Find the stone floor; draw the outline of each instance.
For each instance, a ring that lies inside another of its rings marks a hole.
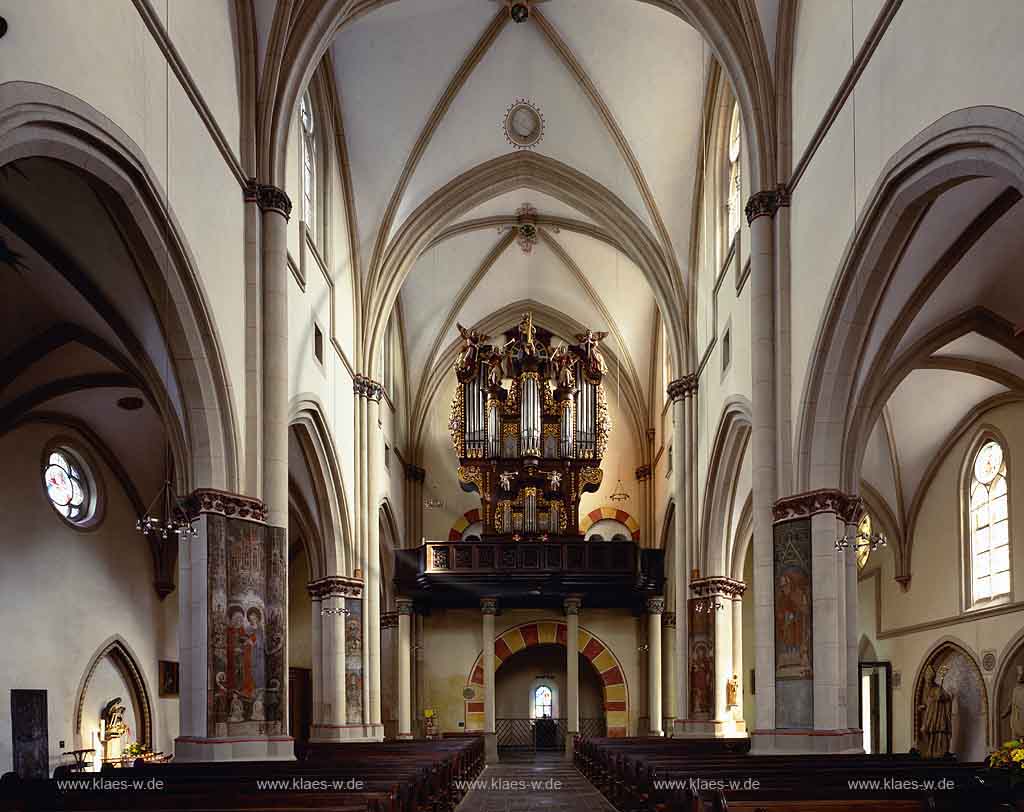
[[[554,812],[614,812],[614,807],[560,754],[530,754],[502,756],[500,763],[487,766],[478,778],[474,788],[464,797],[456,812],[532,812],[539,810]]]

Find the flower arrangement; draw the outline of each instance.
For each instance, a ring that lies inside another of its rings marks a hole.
[[[1005,742],[991,753],[986,761],[990,768],[1006,770],[1018,775],[1024,776],[1024,740],[1015,739]]]

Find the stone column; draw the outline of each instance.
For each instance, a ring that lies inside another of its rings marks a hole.
[[[267,523],[288,533],[288,309],[287,298],[289,279],[287,259],[287,225],[292,205],[284,190],[268,185],[260,185],[257,191],[257,200],[262,216],[262,358],[263,364],[262,387],[262,496],[267,512]],[[288,651],[286,645],[283,651],[283,681],[280,693],[284,733],[288,732]],[[287,623],[288,556],[284,558],[284,618]]]
[[[407,598],[397,598],[398,626],[398,738],[408,739],[413,737],[412,724],[411,657],[412,653],[411,643],[412,635],[411,631],[413,610],[412,600]]]
[[[648,617],[648,700],[649,732],[651,736],[663,736],[662,719],[662,616],[664,609],[664,597],[652,597],[646,601],[646,610]]]
[[[678,713],[677,708],[677,692],[676,688],[677,674],[676,633],[676,612],[665,612],[662,617],[662,678],[663,714],[668,720],[668,726],[665,731],[666,735],[672,733]]]
[[[409,463],[406,468],[406,476],[408,492],[406,521],[407,537],[407,546],[417,547],[421,544],[423,533],[422,529],[423,509],[423,485],[425,478],[425,470],[421,467]]]
[[[340,576],[329,576],[310,583],[308,587],[313,606],[313,630],[312,641],[314,698],[311,740],[317,742],[337,742],[367,739],[366,732],[358,721],[348,719],[346,680],[346,632],[349,609],[346,605],[347,598],[358,598],[362,593],[362,583],[354,579]]]
[[[695,597],[689,601],[688,611],[695,612],[691,621],[691,639],[688,643],[690,651],[711,652],[711,662],[697,660],[691,665],[698,668],[697,674],[703,679],[710,669],[711,704],[699,714],[689,712],[699,697],[696,693],[688,705],[688,717],[683,726],[683,735],[691,736],[734,737],[746,735],[745,724],[737,716],[729,701],[730,681],[734,673],[734,653],[733,604],[742,594],[745,588],[743,583],[727,577],[716,576],[694,580],[690,585]]]
[[[776,688],[775,724],[786,729],[786,735],[774,735],[771,743],[774,750],[806,753],[859,752],[863,748],[859,731],[851,730],[849,701],[856,705],[856,682],[851,679],[850,650],[856,658],[855,618],[848,618],[849,601],[847,590],[852,581],[849,572],[853,550],[837,551],[836,542],[860,516],[861,501],[836,490],[823,489],[780,500],[774,506],[774,584],[778,585],[772,599],[787,613],[787,626],[775,630]]]
[[[753,474],[752,489],[753,559],[756,630],[757,717],[752,746],[757,751],[761,746],[758,735],[766,736],[765,749],[770,750],[776,721],[773,576],[772,553],[772,508],[777,492],[775,344],[773,218],[780,204],[781,195],[775,189],[754,194],[746,206],[746,214],[750,230],[751,337],[752,397],[753,422],[751,436]]]
[[[736,679],[736,689],[737,705],[732,714],[737,723],[737,729],[742,723],[742,729],[746,730],[746,722],[744,714],[744,704],[743,700],[745,680],[743,655],[742,596],[735,596],[731,602],[732,623],[731,627],[732,637],[732,663],[733,675]]]
[[[369,652],[369,712],[368,721],[377,735],[383,738],[382,706],[381,701],[381,631],[380,624],[381,608],[380,601],[382,573],[380,563],[380,531],[379,508],[381,497],[380,471],[383,466],[384,442],[380,411],[383,392],[382,386],[374,381],[367,381],[368,486],[366,514],[368,525],[367,548],[367,584],[365,604],[364,636]]]
[[[268,526],[262,501],[217,490],[202,489],[191,494],[188,510],[197,535],[185,534],[179,540],[178,571],[180,691],[180,725],[174,748],[177,761],[293,760],[294,744],[287,727],[287,549],[285,528]],[[266,641],[280,641],[280,646],[264,646],[253,651],[251,680],[258,692],[239,696],[242,684],[228,667],[227,629],[246,622],[261,626]]]
[[[690,524],[688,514],[688,481],[689,453],[687,409],[687,401],[697,388],[696,376],[689,375],[671,382],[666,390],[672,403],[673,418],[672,463],[672,490],[674,497],[674,542],[675,546],[673,579],[677,605],[682,609],[677,614],[675,656],[676,660],[677,718],[675,724],[677,731],[683,732],[689,704],[688,629],[686,601],[689,594],[690,568]]]
[[[566,721],[567,727],[566,748],[567,757],[571,754],[573,738],[579,733],[579,618],[582,598],[574,596],[564,599],[567,631],[566,636],[567,693],[566,710]]]
[[[484,728],[486,755],[488,762],[497,762],[497,754],[495,692],[495,616],[497,612],[497,598],[481,598],[482,627],[482,641],[485,714]]]

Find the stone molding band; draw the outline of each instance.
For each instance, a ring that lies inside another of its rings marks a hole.
[[[364,397],[370,400],[379,402],[383,396],[383,385],[368,377],[360,374],[356,374],[353,379],[353,391],[357,397]]]
[[[699,385],[699,380],[697,374],[689,374],[670,382],[667,387],[667,394],[670,400],[674,402],[680,400],[696,395]]]
[[[214,489],[196,489],[187,500],[187,512],[190,518],[194,519],[204,513],[209,513],[258,522],[265,522],[267,517],[267,509],[264,503],[258,499]]]
[[[730,598],[741,598],[747,587],[746,583],[724,576],[712,576],[695,580],[690,583],[690,588],[694,595],[699,597],[722,596]]]
[[[308,583],[307,590],[312,600],[320,600],[345,597],[362,598],[363,586],[362,581],[341,576],[328,576]]]
[[[863,500],[858,496],[850,495],[835,489],[820,489],[778,500],[773,506],[773,518],[776,523],[795,519],[806,518],[821,513],[831,512],[848,524],[856,523],[864,511]]]
[[[780,185],[775,189],[758,192],[752,195],[745,207],[745,214],[749,226],[757,217],[767,216],[773,218],[778,209],[790,206],[790,195],[785,186]]]

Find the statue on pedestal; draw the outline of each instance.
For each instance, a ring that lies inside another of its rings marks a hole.
[[[942,674],[937,675],[933,666],[928,665],[925,670],[925,684],[922,690],[921,703],[917,708],[921,712],[918,743],[918,748],[924,758],[943,758],[950,750],[954,729],[954,718],[956,714],[956,699],[942,686]]]
[[[1010,729],[1011,739],[1019,739],[1024,738],[1024,665],[1017,665],[1017,680],[1012,692],[1010,704],[1004,712],[1002,718],[1010,717]]]
[[[727,680],[726,685],[726,702],[727,708],[733,708],[738,706],[738,677],[735,673],[731,679]]]

